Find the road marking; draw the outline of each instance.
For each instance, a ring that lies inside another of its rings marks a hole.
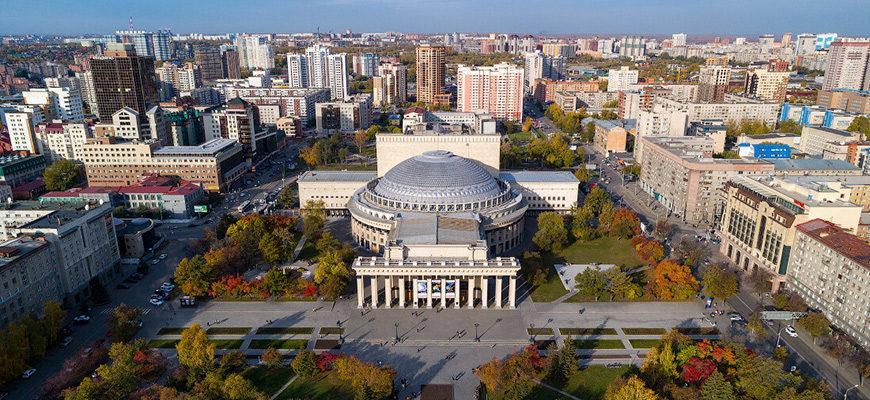
[[[154,309],[152,308],[147,308],[143,310],[142,314],[143,316],[148,314]]]

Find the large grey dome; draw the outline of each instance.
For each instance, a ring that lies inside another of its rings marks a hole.
[[[378,195],[395,201],[423,204],[459,204],[477,202],[498,197],[502,191],[498,181],[483,167],[476,162],[456,155],[448,151],[437,150],[424,153],[401,162],[386,173],[372,190]]]

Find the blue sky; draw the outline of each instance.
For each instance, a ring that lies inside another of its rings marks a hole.
[[[43,2],[0,0],[0,35],[28,33],[49,34],[108,33],[127,26],[129,16],[133,15],[135,28],[151,30],[167,28],[177,33],[200,32],[207,33],[230,32],[312,32],[319,27],[322,32],[355,31],[445,32],[449,31],[539,33],[628,33],[667,34],[677,32],[696,34],[730,35],[793,32],[836,32],[842,35],[870,35],[870,0],[593,0],[507,0],[493,1],[471,0],[270,0],[263,1],[227,0],[50,0]]]

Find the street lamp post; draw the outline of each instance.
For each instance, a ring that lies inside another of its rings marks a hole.
[[[859,387],[860,384],[856,384],[848,389],[844,392],[843,400],[847,400],[847,398],[848,392]]]
[[[784,328],[785,330],[785,327],[781,327],[783,328],[780,328],[777,334],[777,338],[776,347],[779,347],[780,345],[781,333]]]
[[[398,321],[394,323],[395,329],[395,341],[397,344],[400,340],[398,331],[398,327],[399,325]]]
[[[475,341],[479,342],[480,340],[480,336],[479,338],[478,331],[479,323],[475,322],[477,323],[474,323],[475,331]]]

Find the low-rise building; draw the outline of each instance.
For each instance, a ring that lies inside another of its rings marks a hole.
[[[711,224],[718,220],[718,215],[721,215],[723,199],[718,193],[729,180],[739,175],[763,175],[771,173],[774,169],[773,165],[767,162],[748,159],[722,159],[712,158],[713,141],[667,137],[639,138],[643,145],[642,158],[636,159],[641,167],[640,185],[642,189],[677,217],[692,224]]]
[[[721,238],[720,251],[746,273],[751,273],[761,268],[773,276],[771,289],[776,292],[785,279],[789,262],[789,255],[794,239],[796,226],[801,223],[816,218],[829,220],[853,232],[857,231],[862,207],[832,196],[825,198],[816,198],[798,181],[786,181],[778,179],[751,179],[747,177],[736,177],[730,181],[724,189],[724,206],[720,226]]]
[[[371,96],[367,95],[355,95],[347,101],[339,101],[316,103],[316,130],[320,133],[335,133],[350,134],[358,130],[366,130],[371,124]]]
[[[821,107],[829,109],[835,109],[842,110],[848,113],[857,114],[870,114],[870,91],[864,91],[848,89],[835,89],[831,90],[820,90],[817,95],[816,103]]]
[[[298,182],[300,206],[304,209],[310,201],[323,201],[326,212],[331,215],[345,215],[347,211],[347,204],[353,194],[368,182],[377,176],[376,172],[360,171],[307,171],[298,177]]]
[[[418,126],[423,125],[427,127],[424,130],[435,124],[442,125],[457,125],[464,132],[475,134],[480,134],[495,135],[497,123],[491,115],[483,112],[460,112],[438,111],[433,112],[417,107],[413,107],[407,109],[402,118],[401,124],[403,133],[412,130],[419,130]]]
[[[0,155],[0,183],[14,187],[31,181],[42,176],[46,166],[45,156],[39,155],[29,155],[8,154],[4,155]]]
[[[779,116],[780,121],[790,120],[804,126],[814,126],[844,130],[848,128],[852,121],[859,114],[854,114],[844,111],[840,111],[817,106],[810,106],[806,105],[802,106],[785,103],[782,106]]]
[[[635,135],[636,120],[604,120],[588,118],[581,121],[584,126],[591,121],[595,127],[595,134],[593,138],[593,145],[597,152],[608,155],[612,153],[622,153],[626,152],[627,138],[629,134]]]
[[[547,211],[551,211],[563,214],[569,213],[572,208],[578,205],[578,181],[574,175],[567,171],[501,171],[498,179],[516,186],[521,190],[528,205],[528,210],[531,214]]]
[[[543,103],[555,101],[555,97],[558,92],[599,92],[599,82],[595,81],[563,81],[547,79],[535,79],[532,90],[534,99],[539,102]]]
[[[262,122],[268,124],[275,124],[278,117],[296,117],[300,118],[302,125],[307,127],[315,115],[315,104],[330,101],[330,88],[281,88],[239,87],[232,86],[225,89],[224,94],[226,99],[238,97],[257,106]],[[270,117],[264,118],[263,113],[268,113],[271,107],[275,110],[268,115],[274,115],[274,120]]]
[[[737,144],[751,144],[755,145],[760,144],[780,144],[788,146],[791,148],[799,149],[801,142],[801,135],[788,133],[774,132],[765,134],[751,135],[741,134],[737,139]]]
[[[819,126],[803,126],[801,134],[801,143],[800,150],[809,155],[835,160],[845,160],[848,158],[847,153],[848,149],[846,145],[847,143],[863,139],[861,132],[851,132],[843,130]]]
[[[16,321],[27,314],[39,315],[42,311],[43,304],[47,301],[63,302],[64,292],[56,266],[55,254],[44,237],[31,238],[27,236],[4,241],[0,245],[0,282],[4,283],[0,289],[0,327]]]
[[[870,246],[864,241],[832,223],[821,219],[814,219],[797,226],[791,259],[788,269],[789,287],[802,297],[809,307],[820,310],[837,327],[853,338],[864,348],[870,348],[870,315],[867,311],[867,306],[870,302]]]
[[[813,175],[836,176],[843,176],[862,175],[862,169],[846,161],[840,160],[808,158],[802,159],[772,159],[766,161],[774,165],[774,174],[779,176],[786,175]]]
[[[142,258],[146,253],[148,248],[156,243],[155,222],[147,218],[135,218],[126,220],[115,219],[115,230],[118,236],[118,240],[119,248],[123,257],[136,258]]]

